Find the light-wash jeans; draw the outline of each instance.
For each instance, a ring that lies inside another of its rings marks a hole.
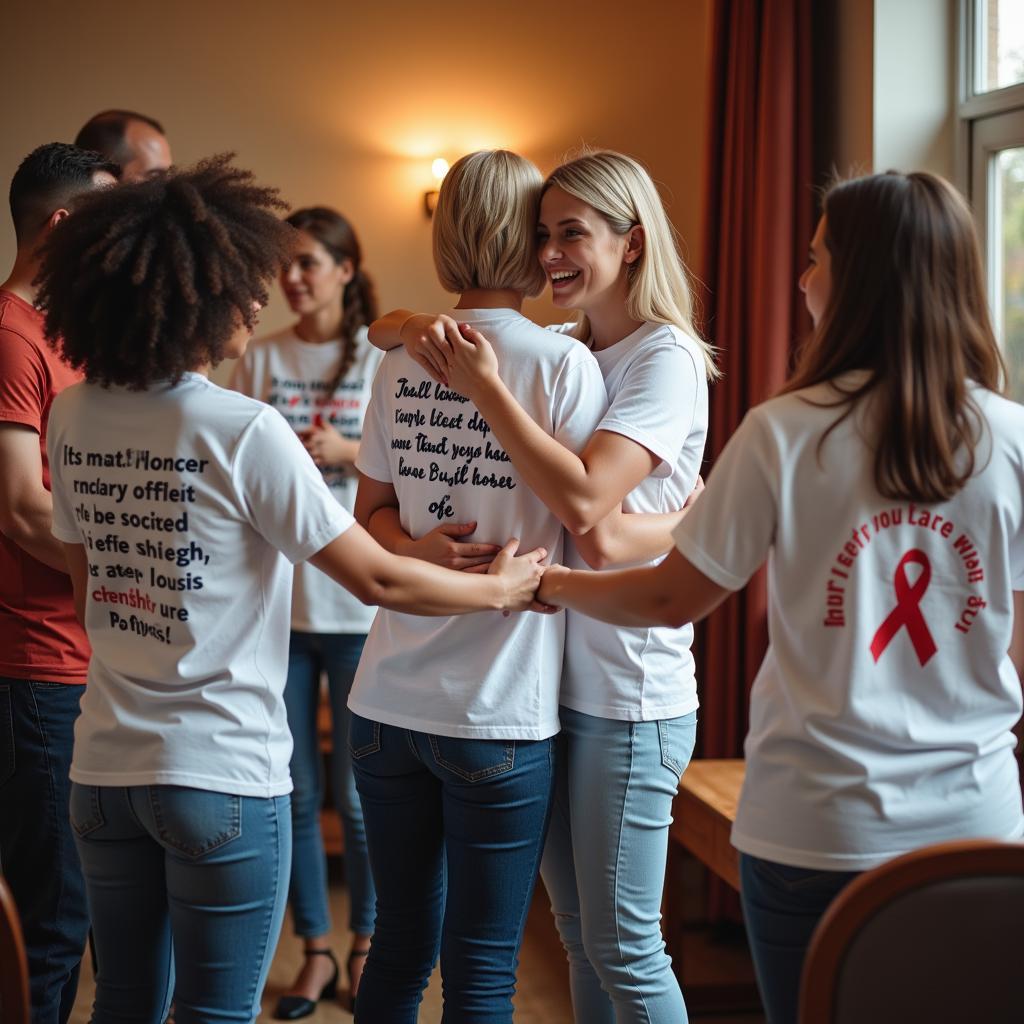
[[[318,937],[331,932],[327,890],[327,871],[320,821],[324,785],[318,726],[321,672],[326,672],[332,719],[331,790],[341,820],[344,838],[345,875],[350,897],[350,930],[359,935],[371,935],[374,929],[375,897],[362,813],[348,746],[349,725],[348,696],[366,637],[358,634],[320,634],[293,631],[290,636],[288,670],[284,699],[294,744],[290,767],[293,784],[291,799],[293,850],[289,895],[297,936]]]
[[[692,754],[696,730],[696,712],[672,720],[635,722],[599,718],[562,707],[555,803],[541,871],[561,938],[568,954],[574,1014],[577,1024],[686,1024],[687,1012],[661,933],[660,916],[672,805],[680,777]]]
[[[163,1024],[173,996],[176,1024],[253,1022],[260,1008],[260,999],[283,919],[291,852],[289,797],[253,798],[175,786],[98,787],[72,784],[71,820],[85,877],[98,966],[92,1024]]]

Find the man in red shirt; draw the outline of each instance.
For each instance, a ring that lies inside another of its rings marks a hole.
[[[0,662],[0,866],[12,890],[21,919],[30,970],[33,1024],[64,1024],[72,1008],[88,925],[84,887],[69,821],[69,774],[74,725],[85,683],[89,652],[85,632],[75,617],[71,585],[61,545],[50,533],[52,510],[45,427],[55,394],[80,379],[45,342],[42,317],[33,306],[39,249],[70,212],[78,195],[115,183],[119,168],[96,153],[56,143],[39,147],[21,163],[11,183],[10,200],[17,241],[15,267],[0,288]]]

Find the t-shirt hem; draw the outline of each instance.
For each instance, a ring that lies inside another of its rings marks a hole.
[[[350,711],[366,719],[383,724],[418,732],[456,738],[540,740],[547,739],[559,732],[560,726],[556,716],[541,723],[528,726],[515,724],[499,725],[473,725],[431,721],[418,717],[412,717],[373,707],[350,698],[348,705]]]
[[[150,785],[173,785],[240,796],[270,798],[289,794],[293,789],[290,777],[270,783],[257,783],[229,778],[203,776],[181,771],[143,771],[110,773],[83,770],[72,764],[70,775],[71,781],[83,785],[119,787]]]
[[[0,409],[0,420],[9,423],[21,425],[31,428],[37,433],[41,433],[42,422],[38,416],[34,417],[24,412],[13,410]]]
[[[72,673],[62,672],[58,670],[37,667],[11,666],[0,665],[0,679],[9,679],[27,682],[33,682],[56,683],[72,685],[86,685],[88,673],[87,665],[79,672]]]
[[[578,700],[563,694],[560,699],[560,705],[571,710],[594,717],[612,720],[638,722],[669,720],[687,715],[697,710],[700,705],[696,695],[686,701],[668,705],[653,707],[646,706],[636,707],[597,704],[582,700]]]
[[[326,635],[368,635],[373,621],[372,617],[365,621],[348,619],[340,617],[319,622],[299,618],[292,618],[290,628],[292,632]]]
[[[619,420],[605,419],[600,422],[596,429],[618,434],[629,438],[646,448],[658,457],[660,461],[650,475],[656,478],[663,478],[671,476],[678,453],[669,451],[656,437],[639,429],[634,425]]]
[[[689,537],[682,532],[686,522],[684,518],[673,535],[673,540],[678,551],[700,571],[718,585],[733,591],[741,589],[746,585],[749,579],[737,576],[725,569],[711,558]]]
[[[812,870],[852,872],[869,870],[906,853],[918,847],[913,846],[884,852],[862,853],[831,853],[820,851],[809,851],[781,846],[745,835],[734,826],[731,835],[731,844],[742,853],[781,864]],[[994,835],[987,837],[1000,841],[1014,841],[1024,836],[1024,820],[1006,836]]]

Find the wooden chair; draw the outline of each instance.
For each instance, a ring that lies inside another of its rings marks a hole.
[[[963,841],[927,847],[896,859],[860,876],[838,896],[818,925],[810,946],[801,979],[800,1024],[908,1024],[921,1021],[930,1024],[1024,1022],[1024,844]]]
[[[6,1024],[29,1024],[30,1012],[29,976],[25,949],[17,911],[11,892],[4,878],[0,874],[0,1019]]]

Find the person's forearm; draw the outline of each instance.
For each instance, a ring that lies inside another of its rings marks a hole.
[[[474,401],[497,439],[528,486],[560,520],[571,533],[580,534],[589,532],[623,497],[610,493],[590,473],[584,461],[543,430],[526,412],[499,378],[484,386]]]
[[[384,506],[376,510],[365,525],[368,533],[384,548],[393,554],[405,556],[411,556],[410,547],[412,540],[411,536],[405,531],[401,524],[399,510],[390,506]]]
[[[68,572],[63,546],[51,533],[52,517],[52,507],[46,493],[46,505],[34,504],[10,510],[4,518],[2,530],[5,536],[32,557],[50,568],[62,573]]]
[[[603,569],[607,566],[649,561],[665,554],[673,548],[672,532],[684,515],[684,510],[658,514],[626,513],[619,506],[586,534],[574,538],[577,550],[593,569]]]
[[[368,328],[368,336],[371,343],[380,350],[387,351],[400,347],[402,343],[401,334],[401,327],[410,316],[414,315],[410,310],[398,309],[390,312],[374,321]]]
[[[419,559],[380,554],[369,567],[352,565],[352,550],[346,550],[346,534],[342,535],[309,560],[312,564],[344,586],[365,604],[427,616],[447,616],[483,610],[503,610],[510,607],[511,601],[507,585],[500,576],[459,572],[439,567]]]
[[[537,594],[537,601],[558,607],[567,607],[595,619],[623,626],[679,626],[702,619],[727,597],[729,592],[699,571],[674,549],[658,566],[604,572],[571,571],[561,566],[551,568],[545,573]]]

